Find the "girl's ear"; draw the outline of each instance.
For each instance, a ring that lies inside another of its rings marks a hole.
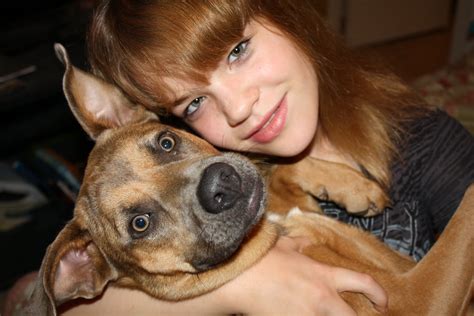
[[[61,44],[55,44],[54,47],[57,56],[66,67],[63,79],[63,89],[69,105],[73,113],[83,128],[92,139],[96,140],[99,135],[105,130],[130,124],[142,122],[150,120],[158,120],[157,115],[147,110],[144,106],[132,103],[117,87],[91,74],[85,72],[73,66],[65,49]]]

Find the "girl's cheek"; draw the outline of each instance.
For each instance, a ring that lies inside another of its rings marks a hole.
[[[191,126],[194,130],[198,132],[198,134],[208,142],[214,145],[215,146],[220,146],[222,145],[218,142],[222,142],[223,134],[221,128],[213,122],[209,120],[203,120],[198,123],[194,126]]]

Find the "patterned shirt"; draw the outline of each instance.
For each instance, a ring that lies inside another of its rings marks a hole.
[[[455,120],[442,111],[437,111],[413,123],[409,128],[410,134],[405,143],[401,147],[401,155],[392,165],[392,184],[389,192],[392,202],[392,207],[385,209],[383,213],[375,217],[365,218],[350,215],[345,210],[330,202],[321,202],[321,207],[327,215],[362,228],[374,234],[392,248],[410,256],[415,260],[419,260],[426,254],[433,244],[437,235],[441,233],[458,206],[467,187],[474,182],[474,137]]]

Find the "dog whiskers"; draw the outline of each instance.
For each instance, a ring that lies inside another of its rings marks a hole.
[[[210,243],[207,243],[206,248],[206,257],[211,254],[212,254],[213,247],[212,246]],[[214,240],[214,232],[211,236],[210,240]]]
[[[204,232],[204,228],[200,226],[199,225],[200,231],[201,232],[199,232],[197,237],[199,238],[197,239],[201,239],[201,238]]]
[[[212,254],[213,248],[211,244],[210,243],[206,243],[205,253],[205,257],[207,257]],[[202,237],[204,233],[204,230],[201,226],[201,230],[198,235],[198,239],[202,239]],[[214,240],[214,234],[212,234],[209,239],[210,240]]]

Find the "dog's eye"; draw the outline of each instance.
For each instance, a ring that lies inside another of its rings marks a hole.
[[[143,214],[145,215],[141,215],[135,216],[132,220],[132,228],[137,232],[143,232],[147,230],[150,224],[150,218],[149,214]]]
[[[159,141],[160,146],[164,151],[169,152],[173,149],[175,145],[175,141],[172,137],[168,136],[164,136],[160,138]]]

